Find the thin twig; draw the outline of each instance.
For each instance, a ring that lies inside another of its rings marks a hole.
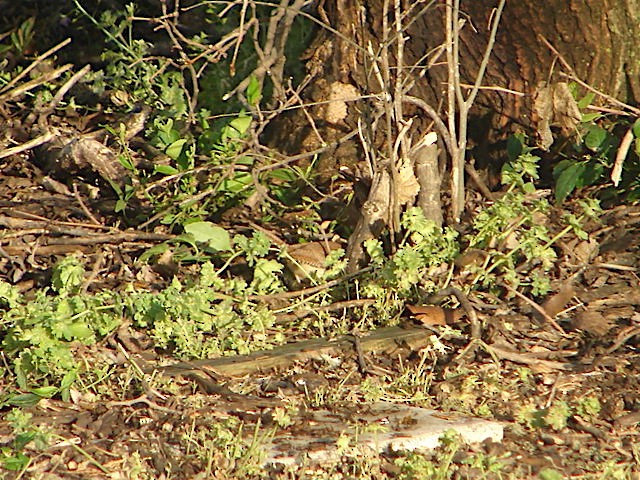
[[[72,186],[74,195],[84,214],[96,225],[101,225],[99,221],[95,217],[92,213],[87,207],[82,199],[76,182],[73,182]]]
[[[564,336],[567,335],[563,328],[550,316],[546,312],[542,307],[535,302],[524,295],[509,285],[505,284],[504,286],[510,291],[530,305],[532,307],[560,333]]]
[[[30,73],[34,69],[47,58],[70,43],[72,39],[67,38],[41,55],[37,57],[34,61],[14,78],[0,89],[0,92],[7,92],[16,84]],[[7,98],[5,97],[11,93],[3,93],[0,97],[2,99]]]
[[[373,267],[366,267],[354,272],[343,276],[323,284],[307,288],[301,290],[265,295],[251,295],[247,297],[247,300],[254,301],[262,301],[267,302],[275,300],[288,299],[307,295],[311,295],[330,288],[339,284],[343,283],[364,273],[371,271]]]
[[[36,147],[47,143],[54,139],[57,135],[53,132],[49,131],[29,141],[15,147],[13,147],[0,151],[0,159],[4,158],[24,152]]]

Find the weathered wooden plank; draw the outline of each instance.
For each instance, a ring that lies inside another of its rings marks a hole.
[[[199,369],[223,376],[239,376],[272,369],[278,367],[285,367],[295,362],[321,358],[322,355],[337,355],[349,349],[354,349],[356,338],[352,335],[345,335],[334,340],[320,339],[307,340],[284,345],[275,349],[256,352],[251,354],[190,361],[157,368],[163,374],[172,376],[181,375],[191,375]],[[425,346],[429,340],[429,331],[423,328],[386,327],[372,331],[358,338],[363,352],[372,353],[386,352],[404,346],[413,349]]]

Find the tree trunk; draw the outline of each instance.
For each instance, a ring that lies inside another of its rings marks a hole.
[[[472,133],[478,142],[492,131],[491,140],[517,128],[522,128],[531,133],[537,129],[537,120],[533,105],[536,91],[543,82],[570,81],[562,74],[570,73],[603,93],[626,102],[640,103],[640,36],[637,31],[640,21],[640,0],[507,0],[495,45],[482,85],[510,90],[518,93],[484,89],[477,98]],[[321,80],[316,82],[309,100],[319,101],[331,98],[331,88],[337,83],[354,86],[362,95],[382,93],[367,45],[377,52],[385,37],[383,30],[383,0],[369,0],[364,7],[356,0],[326,0],[319,5],[319,14],[339,33],[324,31],[312,47],[308,67]],[[444,42],[444,0],[426,2],[403,2],[411,20],[405,33],[408,37],[405,48],[404,66],[426,66],[433,57],[433,51]],[[473,84],[488,39],[490,23],[497,1],[462,0],[461,8],[467,15],[461,34],[461,80],[463,84]],[[421,77],[417,68],[411,95],[423,99],[444,115],[442,104],[447,83],[447,67],[443,56]],[[349,128],[356,126],[355,116],[366,116],[376,109],[376,99],[364,105],[349,104],[349,116],[335,124],[324,125],[326,137],[335,140]],[[343,155],[335,151],[320,161],[321,170],[335,171],[336,164],[352,165],[355,150],[342,145]],[[300,142],[308,148],[317,147],[321,142],[307,137]],[[380,144],[385,139],[377,135],[376,140]],[[425,118],[417,108],[414,113]]]
[[[317,4],[318,16],[332,27],[323,31],[309,50],[307,68],[316,77],[304,100],[312,106],[291,116],[292,125],[281,128],[283,135],[278,145],[296,152],[314,150],[328,144],[334,146],[320,156],[317,165],[321,178],[334,178],[339,167],[347,167],[357,176],[389,180],[391,185],[370,193],[362,211],[375,211],[393,233],[398,226],[402,189],[400,169],[409,156],[422,190],[417,202],[428,218],[441,223],[440,200],[440,182],[450,176],[453,202],[449,220],[457,221],[464,201],[461,163],[465,151],[475,149],[473,155],[485,165],[491,161],[487,151],[515,130],[525,130],[545,148],[552,142],[551,126],[573,130],[581,115],[566,86],[572,76],[607,95],[628,102],[640,101],[640,35],[635,34],[640,21],[640,0],[507,0],[487,68],[466,125],[460,104],[452,110],[452,100],[463,101],[476,81],[491,37],[492,23],[499,0],[462,0],[459,40],[459,82],[463,91],[447,95],[450,76],[446,59],[455,58],[445,44],[446,0],[411,2],[407,0],[371,0],[363,4],[354,0],[323,0]],[[362,259],[362,242],[371,236],[374,225],[363,225],[367,217],[362,215],[348,248],[353,269]],[[439,133],[440,160],[418,161],[423,149],[415,148],[430,130]],[[311,109],[315,124],[303,129]],[[451,154],[459,158],[451,175]],[[555,112],[558,103],[564,105],[563,112]],[[452,130],[463,139],[451,138]],[[452,121],[446,117],[449,111],[454,112]],[[381,193],[387,192],[388,199],[383,202]],[[297,138],[291,136],[290,131],[300,132]],[[347,100],[359,95],[359,101]]]

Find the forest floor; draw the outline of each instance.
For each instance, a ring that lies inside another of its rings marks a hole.
[[[160,367],[177,362],[166,349],[157,348],[143,329],[133,328],[129,319],[98,344],[73,346],[73,354],[86,368],[68,400],[53,397],[20,409],[28,418],[21,422],[12,405],[3,406],[0,436],[5,467],[22,461],[16,472],[4,469],[3,478],[87,479],[122,478],[348,478],[640,478],[640,355],[640,284],[636,273],[640,262],[640,207],[617,207],[603,213],[591,230],[591,256],[581,269],[576,268],[575,254],[584,244],[567,244],[556,268],[559,280],[555,301],[560,304],[557,324],[544,319],[530,304],[516,297],[476,308],[482,327],[482,339],[472,351],[463,352],[469,344],[468,319],[463,315],[447,327],[431,326],[424,330],[425,339],[438,333],[442,350],[399,345],[392,352],[358,354],[357,348],[346,348],[329,358],[315,358],[232,377],[200,366],[191,371],[205,375],[163,375]],[[135,260],[159,240],[133,229],[121,229],[107,202],[51,186],[45,173],[22,155],[4,159],[0,178],[1,280],[16,285],[28,300],[50,283],[51,266],[64,256],[78,251],[93,273],[85,282],[85,291],[124,290],[133,282],[137,288],[159,291],[170,283]],[[369,457],[346,447],[338,463],[301,467],[262,467],[261,452],[270,437],[306,429],[310,411],[321,409],[348,414],[356,426],[359,412],[372,399],[423,406],[445,412],[456,412],[498,420],[505,426],[503,442],[469,446],[453,442],[419,459],[389,452]],[[15,379],[5,358],[5,373],[0,388],[5,395],[15,390]],[[285,332],[288,339],[304,340],[309,334],[296,328]],[[20,451],[15,447],[21,433],[29,438]],[[443,328],[455,328],[458,334],[443,334]],[[88,209],[102,226],[86,218]],[[240,449],[239,437],[250,440]],[[400,325],[413,324],[406,315]],[[107,364],[103,371],[91,368]],[[415,395],[419,384],[423,395]]]
[[[2,30],[3,65],[0,101],[0,479],[221,479],[225,478],[326,479],[640,479],[640,206],[612,201],[597,216],[582,215],[580,200],[593,200],[603,185],[581,188],[584,178],[565,178],[563,202],[552,202],[548,183],[538,182],[536,157],[522,139],[516,183],[468,190],[464,217],[447,240],[438,227],[412,231],[406,223],[368,250],[369,265],[354,273],[325,274],[345,260],[323,249],[332,241],[344,248],[363,212],[374,170],[359,121],[346,124],[347,103],[336,100],[339,121],[310,117],[326,107],[309,92],[283,102],[278,135],[275,110],[262,109],[265,93],[250,71],[233,73],[242,38],[253,24],[274,23],[275,14],[239,26],[238,42],[226,22],[215,16],[225,50],[216,56],[208,43],[199,51],[191,39],[156,47],[147,52],[130,32],[131,22],[146,20],[128,7],[91,34],[93,23],[72,8],[64,15],[33,12],[54,22],[50,29],[30,19]],[[435,451],[371,451],[359,447],[359,436],[389,429],[388,419],[363,420],[378,402],[436,410],[442,419],[460,415],[500,422],[504,438],[470,445],[448,434]],[[295,466],[267,462],[269,449],[313,428],[323,434],[321,417],[345,427],[333,440],[339,457],[313,463],[316,441],[297,446]],[[602,147],[613,153],[617,131],[629,131],[634,118],[607,130],[592,113],[587,125],[599,140],[574,159],[560,156],[575,174],[598,166],[601,183],[609,182],[602,157],[586,158]],[[76,60],[57,61],[71,39],[60,39],[34,51],[29,43],[34,32],[67,36],[72,25],[79,37],[70,47],[90,50]],[[296,257],[318,270],[317,285],[296,277],[294,251],[301,245],[314,245],[322,260]],[[389,129],[382,138],[408,137],[412,120],[380,119]],[[318,149],[296,139],[302,131],[331,130]],[[166,14],[144,25],[152,40],[169,18],[182,28],[179,18]],[[356,100],[358,116],[382,99],[377,92]],[[483,220],[488,233],[483,241],[476,220],[489,211],[504,223],[492,229],[492,216]],[[369,347],[371,339],[390,331],[404,338]],[[349,214],[322,218],[330,202]],[[13,23],[23,4],[16,2],[3,16]],[[259,144],[270,134],[272,144],[299,143],[279,150]],[[271,2],[231,2],[257,11]],[[324,172],[314,171],[321,154],[331,158]],[[183,9],[207,25],[211,19],[189,8]],[[290,115],[297,107],[313,129]],[[231,100],[214,104],[240,82]],[[493,209],[503,198],[519,198],[518,210],[506,201]],[[241,50],[236,65],[254,63]],[[339,147],[352,166],[335,160]],[[330,82],[310,76],[310,85]],[[431,295],[446,290],[445,300]],[[544,199],[544,210],[531,207]],[[100,41],[88,40],[115,31]]]

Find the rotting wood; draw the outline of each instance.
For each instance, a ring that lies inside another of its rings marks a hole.
[[[272,350],[256,352],[252,354],[182,362],[162,367],[154,367],[147,370],[157,370],[166,375],[173,376],[181,375],[186,376],[192,376],[199,371],[208,372],[216,376],[240,376],[279,367],[285,367],[297,361],[304,361],[314,359],[319,359],[324,355],[337,355],[344,354],[345,350],[353,350],[355,341],[353,335],[346,335],[334,340],[316,339],[302,341],[285,345]],[[387,352],[402,347],[417,349],[423,347],[429,342],[430,332],[422,328],[387,327],[375,330],[365,336],[359,337],[360,347],[364,353],[374,353]]]

